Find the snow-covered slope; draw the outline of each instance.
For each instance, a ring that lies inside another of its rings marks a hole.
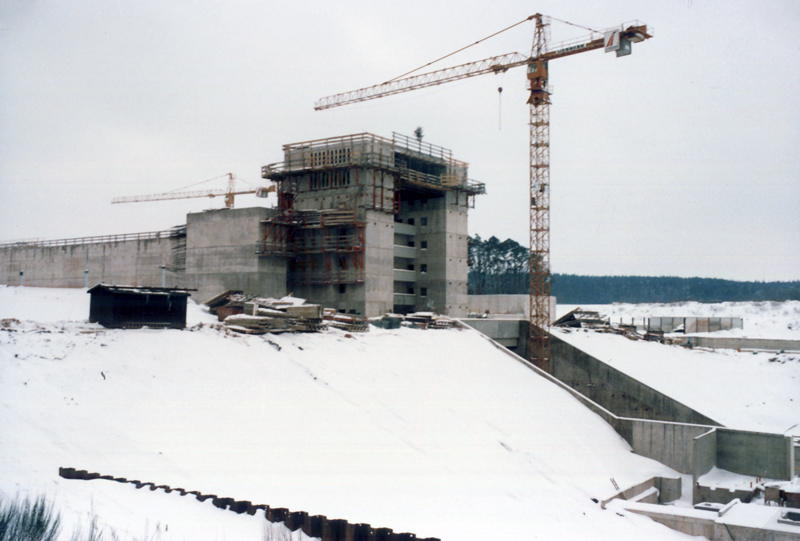
[[[260,539],[263,521],[215,509],[210,503],[106,481],[69,481],[57,477],[58,466],[67,466],[361,522],[446,540],[529,539],[683,539],[687,538],[645,518],[603,511],[593,500],[613,493],[611,478],[623,487],[656,475],[675,475],[669,468],[635,455],[613,430],[567,394],[503,354],[475,331],[376,330],[351,336],[338,331],[300,335],[233,336],[220,329],[195,305],[190,306],[190,330],[107,330],[87,323],[88,297],[86,291],[0,287],[0,318],[17,318],[0,324],[0,495],[47,494],[70,520],[92,513],[123,537],[171,539]]]

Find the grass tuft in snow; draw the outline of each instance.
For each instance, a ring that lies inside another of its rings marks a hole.
[[[60,515],[53,510],[53,504],[47,503],[43,496],[32,502],[28,498],[22,499],[18,498],[11,502],[3,502],[0,506],[0,541],[52,541],[57,539],[61,525]]]

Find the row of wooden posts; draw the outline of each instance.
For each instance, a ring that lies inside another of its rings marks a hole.
[[[138,489],[147,487],[152,491],[160,489],[168,493],[175,492],[182,496],[193,495],[199,501],[204,502],[209,499],[215,507],[241,514],[255,515],[259,510],[263,510],[266,520],[275,523],[283,522],[292,532],[301,529],[307,536],[327,541],[441,541],[436,538],[418,538],[413,533],[395,533],[391,528],[374,528],[368,524],[354,524],[342,519],[329,519],[322,515],[309,516],[305,511],[291,511],[285,508],[273,508],[264,504],[254,504],[249,501],[243,501],[172,487],[96,473],[61,467],[59,471],[59,476],[66,479],[83,480],[94,480],[99,479],[132,484]]]

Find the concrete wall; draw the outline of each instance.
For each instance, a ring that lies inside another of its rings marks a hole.
[[[416,287],[418,300],[415,310],[430,310],[458,317],[466,316],[468,311],[467,277],[468,271],[468,244],[467,223],[468,219],[466,201],[458,192],[443,192],[442,197],[433,197],[403,204],[399,218],[406,224],[412,219],[416,230],[415,243],[417,247],[417,266],[426,266],[426,273],[418,273]],[[425,298],[419,296],[419,288],[426,288],[427,294]]]
[[[680,338],[681,343],[695,347],[705,347],[719,349],[748,349],[778,351],[800,351],[800,340],[763,339],[747,338],[725,337],[689,336]]]
[[[482,314],[486,313],[495,314],[518,314],[529,320],[530,304],[530,299],[529,295],[524,294],[522,295],[469,295],[468,300],[468,305],[469,313],[476,314]],[[551,311],[555,314],[555,309]]]
[[[186,279],[190,287],[198,290],[193,296],[198,302],[202,302],[224,290],[237,289],[256,295],[278,297],[286,295],[286,261],[282,258],[258,257],[255,252],[255,243],[262,236],[261,221],[268,216],[270,209],[256,207],[241,209],[222,209],[187,215],[186,266]]]
[[[672,478],[658,477],[653,478],[628,488],[622,490],[610,497],[600,502],[601,508],[605,509],[607,504],[612,500],[620,498],[627,501],[634,500],[649,503],[655,503],[662,504],[674,501],[680,498],[682,494],[682,479],[679,477]],[[638,498],[645,492],[654,487],[657,491],[656,497]]]
[[[684,474],[693,473],[694,465],[693,439],[708,431],[710,427],[700,425],[626,418],[619,418],[616,424],[617,431],[631,446],[635,453],[658,461]]]
[[[779,435],[732,430],[717,426],[624,417],[615,414],[603,406],[554,376],[543,371],[527,360],[495,342],[498,348],[539,375],[568,392],[585,406],[602,418],[630,444],[635,453],[658,461],[684,474],[701,475],[715,466],[745,475],[759,475],[767,477],[764,473],[751,473],[755,467],[767,472],[775,479],[791,479],[793,455],[793,438]],[[719,432],[727,433],[720,444],[717,438]],[[694,449],[699,437],[698,449]],[[714,458],[713,465],[710,459],[713,454]]]
[[[717,467],[744,475],[757,476],[773,479],[791,479],[793,472],[793,446],[791,437],[778,434],[763,433],[720,428],[716,430],[717,442],[717,450],[716,463]],[[747,453],[742,453],[743,449],[747,449]]]
[[[512,349],[518,348],[523,339],[523,334],[522,327],[527,327],[528,322],[523,320],[515,319],[470,318],[461,318],[460,321],[486,335],[505,347]]]
[[[716,465],[717,459],[717,444],[716,429],[712,429],[694,438],[692,443],[693,457],[692,471],[693,481],[696,485],[698,478],[707,473]]]
[[[170,237],[168,232],[163,232],[162,237],[155,234],[143,234],[141,239],[130,238],[136,235],[119,235],[120,240],[101,242],[81,243],[83,239],[75,239],[76,244],[66,244],[58,246],[22,246],[0,248],[0,284],[19,285],[21,271],[23,285],[35,287],[60,287],[81,288],[85,286],[85,276],[84,271],[88,270],[89,287],[102,282],[122,285],[161,286],[162,280],[161,266],[173,267],[173,249],[176,239]],[[167,275],[167,286],[186,286],[182,275],[170,271]]]
[[[693,536],[701,536],[710,540],[716,540],[721,538],[715,537],[715,521],[718,515],[712,512],[673,507],[668,507],[636,502],[618,504],[623,508],[631,512],[645,516],[674,530]]]
[[[719,423],[591,356],[551,334],[551,362],[553,375],[558,379],[620,417],[626,417],[715,426]]]
[[[365,241],[365,266],[364,271],[365,281],[364,286],[365,292],[364,309],[359,312],[368,317],[376,317],[392,311],[394,304],[394,220],[393,215],[378,211],[366,211]]]

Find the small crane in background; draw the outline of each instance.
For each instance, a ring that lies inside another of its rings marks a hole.
[[[617,57],[631,55],[631,44],[643,41],[652,37],[652,31],[647,25],[636,21],[603,31],[581,26],[592,33],[587,37],[558,43],[554,45],[549,44],[550,21],[538,13],[489,36],[384,83],[322,98],[315,103],[315,110],[321,110],[364,101],[486,74],[498,74],[519,66],[527,66],[530,114],[530,147],[529,160],[530,182],[530,244],[529,261],[530,283],[530,313],[529,356],[532,362],[544,371],[551,372],[549,335],[550,317],[550,184],[549,173],[550,147],[549,112],[551,90],[548,81],[548,62],[552,60],[602,48],[607,52],[615,52]],[[536,20],[531,54],[511,53],[417,75],[411,74],[530,20]],[[580,26],[566,21],[558,21],[573,26]]]
[[[157,194],[134,196],[123,196],[112,199],[111,204],[122,203],[143,202],[207,197],[212,198],[219,196],[225,196],[225,208],[232,209],[234,206],[234,197],[237,195],[254,194],[258,197],[262,198],[267,197],[269,193],[275,191],[275,186],[265,187],[256,187],[244,190],[237,191],[235,187],[235,182],[236,176],[231,173],[203,181],[199,184],[216,180],[221,178],[228,177],[227,190],[217,189],[189,191],[174,191]],[[189,187],[198,185],[197,184],[188,186]]]

